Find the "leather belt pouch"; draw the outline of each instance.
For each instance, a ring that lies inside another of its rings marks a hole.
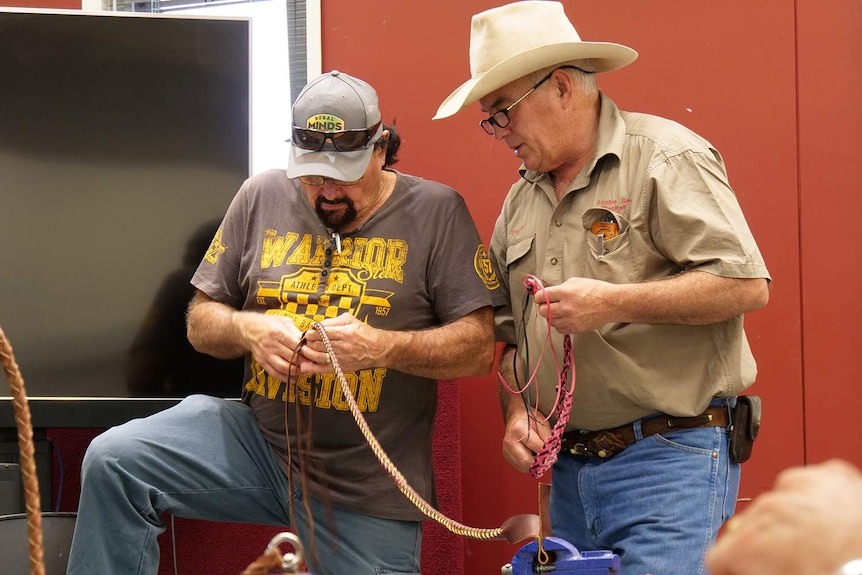
[[[736,405],[733,410],[732,419],[730,447],[733,460],[737,463],[743,463],[750,458],[754,442],[758,436],[761,420],[762,402],[758,396],[750,395],[738,396]]]

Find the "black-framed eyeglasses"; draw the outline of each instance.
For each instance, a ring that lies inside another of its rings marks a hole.
[[[303,176],[299,176],[299,179],[303,184],[313,186],[323,186],[327,180],[332,181],[335,186],[352,186],[358,184],[363,179],[364,175],[358,179],[353,181],[348,181],[340,180],[319,175],[307,175]]]
[[[324,147],[326,140],[330,141],[337,151],[344,152],[355,151],[365,148],[378,130],[380,122],[367,129],[347,130],[336,132],[327,132],[301,128],[294,126],[292,141],[299,148],[312,151],[319,151]]]
[[[490,115],[485,119],[479,122],[480,127],[489,135],[494,135],[495,127],[504,128],[508,126],[511,120],[509,114],[512,109],[551,77],[556,70],[563,69],[575,69],[584,74],[594,74],[596,71],[589,71],[573,65],[565,65],[554,69],[539,81],[523,95],[506,108],[497,111]]]

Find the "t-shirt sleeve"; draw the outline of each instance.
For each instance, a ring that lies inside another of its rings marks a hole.
[[[491,241],[491,248],[489,252],[491,263],[500,280],[500,287],[498,291],[501,298],[501,305],[495,309],[495,336],[497,341],[512,343],[516,342],[513,313],[511,303],[508,270],[506,263],[507,253],[505,210],[502,210],[497,219]]]
[[[241,264],[247,225],[248,211],[247,207],[249,182],[246,181],[232,201],[206,253],[191,280],[192,285],[213,299],[239,309],[243,307],[245,300],[245,293],[241,284]]]
[[[457,195],[452,201],[452,208],[436,231],[436,240],[428,274],[429,291],[437,315],[444,324],[458,319],[482,307],[502,305],[503,301],[498,278],[492,267],[486,248],[481,239],[462,197]]]

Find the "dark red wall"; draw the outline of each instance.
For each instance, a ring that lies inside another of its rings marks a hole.
[[[807,460],[813,462],[832,457],[846,457],[862,465],[862,435],[856,410],[862,403],[862,330],[858,325],[862,312],[862,231],[856,221],[862,212],[862,161],[858,139],[862,129],[862,3],[849,0],[810,0],[798,3],[798,133],[800,232],[800,287],[803,295],[801,347],[804,353],[803,400]]]
[[[621,42],[638,50],[641,58],[626,69],[600,77],[601,87],[622,107],[661,115],[683,122],[713,142],[724,155],[732,182],[774,279],[769,306],[746,317],[746,328],[759,365],[759,379],[752,391],[764,398],[764,424],[753,459],[744,466],[741,496],[745,500],[770,487],[779,469],[841,455],[862,466],[862,437],[854,410],[862,398],[862,330],[855,324],[862,315],[859,214],[862,161],[855,139],[862,130],[862,8],[857,0],[736,0],[708,3],[685,0],[655,0],[651,2],[563,0],[583,39]],[[430,120],[445,95],[469,77],[468,51],[471,14],[504,3],[485,0],[440,0],[433,2],[326,0],[323,4],[323,69],[339,68],[364,78],[377,87],[386,120],[396,120],[404,138],[400,168],[451,184],[465,196],[486,240],[518,164],[505,147],[480,132],[478,106],[436,123]],[[461,394],[464,520],[478,526],[493,526],[514,513],[536,511],[535,482],[510,470],[500,456],[501,419],[497,407],[494,376],[464,381]],[[499,543],[467,541],[466,574],[496,573],[517,548]]]

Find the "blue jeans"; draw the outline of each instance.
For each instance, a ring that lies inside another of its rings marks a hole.
[[[69,575],[117,574],[128,575],[153,575],[158,572],[159,549],[156,537],[166,529],[160,515],[166,512],[182,518],[289,526],[288,481],[264,438],[250,409],[241,403],[194,394],[168,410],[112,428],[93,440],[83,461],[81,497],[67,571]],[[343,510],[332,509],[311,497],[308,502],[314,521],[314,535],[312,539],[301,493],[294,492],[297,534],[303,542],[310,570],[319,575],[343,575],[418,574],[422,523],[382,519]],[[253,557],[263,554],[263,547]]]
[[[553,468],[550,507],[553,535],[567,540],[581,551],[611,549],[621,557],[620,575],[702,575],[706,573],[703,556],[715,538],[721,525],[734,513],[741,467],[730,459],[728,429],[716,427],[696,428],[642,438],[639,421],[634,424],[637,441],[618,454],[607,460],[561,453]]]

